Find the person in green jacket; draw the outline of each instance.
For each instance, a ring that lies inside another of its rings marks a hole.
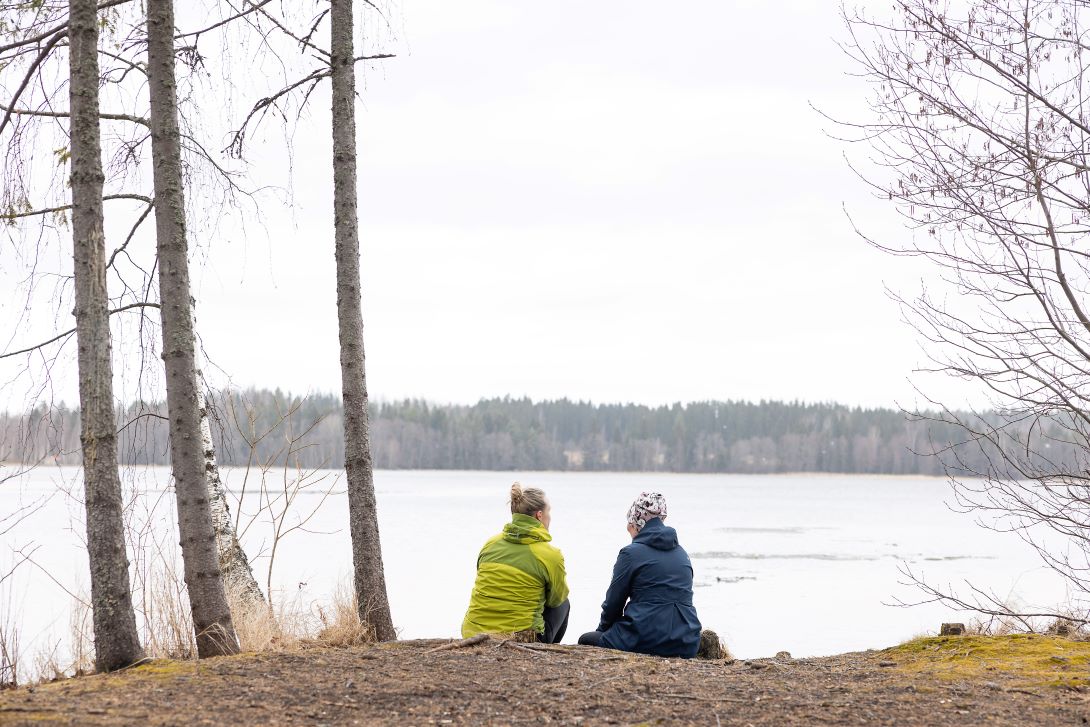
[[[482,633],[512,633],[531,630],[537,633],[539,642],[559,643],[566,630],[570,608],[563,557],[560,550],[552,544],[548,529],[551,519],[551,507],[543,491],[536,488],[523,489],[517,481],[511,488],[511,522],[504,526],[503,532],[489,539],[482,548],[478,557],[476,579],[462,627],[462,636],[466,638]]]

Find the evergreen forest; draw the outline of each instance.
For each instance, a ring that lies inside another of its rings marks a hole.
[[[850,407],[833,403],[709,401],[657,406],[634,404],[599,404],[568,400],[538,401],[507,397],[481,400],[474,405],[445,405],[414,399],[370,403],[372,449],[377,469],[553,470],[568,471],[650,471],[708,473],[772,473],[801,472],[943,475],[948,468],[961,475],[983,472],[988,465],[987,447],[969,439],[962,428],[930,417],[912,417],[893,409]],[[249,389],[209,396],[219,464],[335,468],[345,461],[340,398],[333,394],[293,395],[279,391]],[[41,406],[26,415],[0,417],[0,460],[79,464],[79,412],[64,406]],[[135,404],[118,412],[119,458],[129,464],[170,464],[164,404]]]

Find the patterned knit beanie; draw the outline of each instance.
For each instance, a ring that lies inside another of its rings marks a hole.
[[[654,518],[664,518],[667,514],[667,508],[664,496],[660,493],[648,492],[642,492],[635,500],[627,512],[627,522],[641,531],[648,521]]]

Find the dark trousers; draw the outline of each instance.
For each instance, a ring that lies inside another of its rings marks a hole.
[[[578,640],[579,645],[601,646],[601,640],[604,632],[600,631],[592,631],[581,635]]]
[[[539,641],[546,643],[560,643],[566,631],[570,610],[570,602],[566,600],[554,608],[545,607],[543,611],[543,617],[545,624],[545,633],[538,636]]]

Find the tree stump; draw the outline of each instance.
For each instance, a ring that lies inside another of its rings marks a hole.
[[[955,636],[964,635],[966,630],[964,623],[942,623],[940,630],[940,636]]]

